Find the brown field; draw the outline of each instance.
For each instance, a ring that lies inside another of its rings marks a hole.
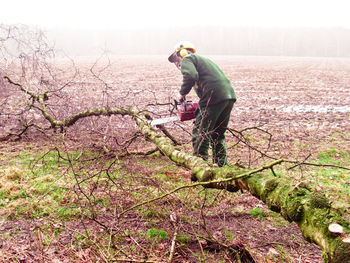
[[[279,157],[290,156],[290,145],[298,141],[307,145],[303,152],[298,152],[294,158],[302,158],[307,156],[318,147],[322,148],[331,134],[338,133],[345,139],[339,144],[335,143],[334,147],[349,151],[350,109],[350,59],[334,58],[304,58],[282,57],[223,57],[213,56],[212,59],[220,65],[231,81],[235,89],[238,99],[235,104],[231,119],[230,127],[237,131],[241,131],[248,128],[258,127],[273,135],[271,140],[273,147],[269,149],[273,152],[284,153]],[[111,71],[106,72],[111,86],[116,88],[116,97],[110,96],[112,105],[128,104],[135,105],[141,109],[147,109],[162,116],[169,116],[170,106],[149,106],[150,104],[170,102],[178,96],[178,90],[181,83],[181,73],[162,57],[137,57],[133,58],[118,58],[111,67]],[[190,140],[191,123],[187,122],[183,124],[167,125],[165,126],[178,135],[184,129],[189,133],[181,138],[186,141]],[[235,153],[231,160],[233,164],[237,160],[247,161],[246,156],[239,156],[241,152]],[[192,91],[188,97],[193,101],[197,100],[196,95]],[[123,133],[124,126],[119,130]],[[155,119],[159,115],[153,114]],[[266,137],[264,132],[261,136]],[[123,101],[119,102],[122,96]]]
[[[297,161],[314,160],[320,151],[334,149],[350,154],[350,59],[334,58],[252,57],[234,57],[212,56],[213,60],[219,64],[231,81],[238,97],[231,118],[230,126],[232,133],[227,133],[228,152],[230,165],[239,163],[247,167],[256,167],[274,157]],[[50,109],[58,119],[63,119],[82,110],[94,107],[121,107],[132,105],[150,112],[154,118],[170,116],[171,102],[177,97],[182,74],[162,56],[144,57],[120,57],[101,60],[94,66],[90,59],[78,59],[77,64],[82,73],[63,92],[65,96],[57,96]],[[257,262],[284,262],[317,263],[322,262],[320,248],[304,240],[296,224],[291,224],[271,213],[264,204],[247,193],[231,193],[217,190],[215,200],[206,209],[206,223],[212,233],[222,234],[225,230],[233,234],[232,238],[247,247]],[[100,254],[87,246],[75,247],[71,233],[64,232],[56,239],[52,236],[52,242],[43,246],[36,233],[43,221],[52,228],[59,227],[52,220],[21,217],[12,219],[1,213],[0,230],[11,237],[0,241],[0,262],[106,262]],[[104,143],[118,155],[126,149],[117,144],[128,139],[138,129],[129,117],[113,116],[100,118],[92,117],[78,122],[66,131],[68,146],[72,149],[99,150]],[[184,168],[174,166],[164,156],[130,157],[121,160],[120,165],[127,175],[142,173],[134,180],[141,185],[146,178],[152,178],[139,188],[156,185],[159,194],[165,191],[154,176],[165,174],[170,182],[177,183],[179,178],[189,183],[190,174]],[[49,148],[60,144],[54,133],[42,134],[32,130],[19,142],[3,142],[0,146],[0,164],[5,166],[10,162],[4,157],[15,158],[32,143],[31,149],[41,151],[41,144]],[[131,232],[147,232],[149,221],[153,223],[152,227],[173,231],[172,224],[161,216],[161,212],[157,211],[154,219],[133,212],[118,222],[113,221],[109,207],[104,207],[100,220],[105,224],[114,222],[117,229],[127,229]],[[146,249],[154,262],[166,262],[171,236],[157,245],[141,237],[124,237],[119,255],[135,252],[134,262],[141,262],[137,253],[144,255]],[[192,235],[187,247],[180,245],[173,262],[199,262],[201,250],[209,251],[205,262],[230,262],[225,253],[205,242],[200,247]],[[198,211],[193,211],[179,195],[158,205],[169,213],[174,210],[190,218],[179,227],[188,233],[195,231],[195,220],[200,221],[201,216]],[[191,151],[191,122],[166,124],[168,131],[184,144],[183,149]],[[67,228],[84,232],[87,225],[95,229],[98,237],[102,231],[100,225],[81,217],[66,223]],[[142,192],[141,198],[116,193],[111,204],[120,203],[120,207],[126,208],[148,196]],[[129,151],[145,151],[153,146],[141,138],[127,147]],[[243,134],[251,147],[237,141]],[[261,218],[249,212],[255,209],[262,210]],[[1,137],[10,129],[3,125],[0,129]],[[129,184],[124,192],[134,191],[134,184]],[[192,91],[188,98],[196,102],[196,97]],[[92,68],[95,76],[85,75]],[[11,125],[9,119],[2,119],[3,123]],[[301,167],[299,176],[304,175]],[[168,166],[170,170],[163,170]]]

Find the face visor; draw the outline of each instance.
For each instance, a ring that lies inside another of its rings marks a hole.
[[[168,61],[171,63],[175,63],[177,55],[177,52],[172,53],[168,58]]]
[[[175,52],[169,56],[168,59],[169,62],[174,63],[176,67],[180,70],[181,70],[181,65],[182,57],[178,55],[178,52]]]

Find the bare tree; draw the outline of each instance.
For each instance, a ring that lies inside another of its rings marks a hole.
[[[74,185],[68,189],[77,197],[78,203],[86,212],[87,217],[100,226],[111,236],[112,244],[117,246],[114,236],[122,233],[117,223],[128,222],[123,216],[132,213],[135,209],[165,198],[180,190],[200,186],[227,190],[231,191],[246,190],[266,203],[270,209],[281,213],[287,220],[297,222],[306,237],[320,246],[329,262],[340,262],[348,256],[349,243],[342,236],[334,235],[327,230],[329,223],[326,219],[330,216],[335,219],[342,220],[337,212],[329,212],[330,204],[325,196],[313,192],[307,185],[283,176],[278,177],[273,168],[284,161],[298,166],[302,163],[280,159],[269,154],[272,134],[259,127],[246,128],[240,131],[229,129],[234,140],[233,147],[239,146],[249,150],[247,165],[250,167],[262,160],[270,160],[269,164],[253,169],[247,169],[238,165],[222,168],[217,168],[201,159],[177,148],[165,127],[161,130],[166,136],[162,135],[150,126],[149,119],[166,114],[174,114],[171,98],[176,89],[171,89],[177,80],[171,78],[158,82],[157,72],[151,70],[156,82],[160,87],[152,87],[148,89],[133,87],[130,79],[137,78],[142,85],[142,75],[134,75],[136,68],[128,68],[122,60],[115,66],[105,53],[93,63],[83,67],[77,61],[57,55],[41,31],[21,26],[10,26],[0,25],[0,52],[4,58],[1,63],[0,98],[0,120],[2,124],[0,131],[1,140],[20,139],[25,133],[50,137],[57,131],[64,136],[72,136],[76,139],[105,153],[121,156],[131,153],[141,153],[134,144],[139,141],[146,150],[143,154],[159,151],[175,163],[191,171],[193,180],[198,182],[167,191],[160,188],[150,177],[146,179],[157,186],[161,194],[151,199],[125,207],[116,205],[114,211],[108,210],[108,217],[101,219],[96,211],[101,205],[97,200],[101,192],[108,193],[111,199],[125,195],[130,191],[132,184],[126,186],[123,181],[113,178],[113,172],[118,168],[114,161],[108,168],[102,165],[86,173],[77,168],[76,162],[80,157],[72,158],[67,149],[62,150],[55,148],[60,160],[64,161],[73,175]],[[205,222],[200,225],[206,228],[209,240],[228,250],[231,258],[237,254],[237,250],[214,237],[207,228]],[[267,138],[263,147],[253,144],[244,133],[253,131]],[[181,134],[189,133],[188,129],[180,124],[176,130]],[[171,220],[174,231],[174,243],[176,239],[178,226],[175,220]],[[106,175],[108,184],[101,185],[102,175]],[[172,245],[169,262],[173,259],[175,245]],[[136,240],[129,237],[136,247],[141,247]],[[267,175],[261,172],[266,170],[272,171]],[[178,144],[186,140],[182,138]]]

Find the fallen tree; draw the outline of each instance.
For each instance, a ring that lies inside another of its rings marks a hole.
[[[306,183],[293,181],[289,178],[281,176],[276,176],[274,172],[270,173],[257,173],[266,169],[272,169],[274,165],[281,164],[282,160],[275,161],[271,164],[252,172],[243,171],[241,168],[235,167],[214,168],[202,159],[176,149],[171,140],[155,132],[148,123],[146,115],[133,112],[132,113],[143,134],[150,140],[156,144],[160,151],[176,163],[184,166],[192,171],[194,180],[205,182],[204,186],[209,187],[225,189],[229,191],[236,191],[239,189],[245,189],[268,205],[271,210],[278,212],[286,219],[291,222],[296,222],[307,240],[316,244],[323,249],[323,255],[324,262],[349,262],[350,256],[350,248],[349,235],[350,233],[349,222],[343,219],[339,213],[331,208],[330,202],[322,192],[316,192],[311,190]],[[328,227],[334,223],[344,226],[342,233],[336,232],[332,232]]]
[[[205,187],[223,189],[234,192],[240,189],[246,190],[264,202],[272,210],[279,213],[290,222],[296,222],[307,240],[316,244],[323,249],[323,258],[325,262],[346,262],[350,257],[350,248],[349,237],[350,231],[349,224],[336,210],[332,209],[330,202],[322,192],[314,192],[305,182],[298,182],[283,176],[277,176],[273,171],[273,167],[283,162],[283,160],[277,160],[259,169],[248,171],[236,166],[219,168],[214,167],[202,159],[180,150],[171,139],[156,132],[150,125],[151,116],[146,112],[140,111],[134,107],[91,109],[77,113],[62,121],[57,120],[45,109],[45,92],[38,95],[31,93],[21,85],[12,81],[9,77],[5,77],[11,84],[17,86],[24,92],[30,96],[31,106],[39,110],[49,124],[49,128],[58,128],[62,130],[72,125],[80,119],[93,116],[129,115],[135,120],[139,129],[146,139],[153,142],[161,152],[177,164],[183,166],[192,171],[192,181],[199,181],[188,187],[201,185]],[[331,231],[334,224],[339,225],[343,231]],[[263,170],[272,170],[269,174]],[[29,127],[24,126],[25,130]]]
[[[53,72],[45,59],[51,52],[51,47],[44,45],[38,45],[38,48],[30,49],[33,39],[28,39],[28,47],[21,42],[17,42],[22,51],[18,64],[33,71],[23,71],[22,74],[12,73],[22,77],[15,81],[10,76],[6,76],[2,79],[22,93],[23,98],[17,99],[23,103],[22,108],[18,106],[19,102],[5,99],[0,104],[11,106],[4,109],[4,116],[18,119],[18,124],[4,136],[0,140],[18,139],[31,128],[41,130],[56,129],[62,131],[75,124],[82,119],[94,116],[108,116],[115,115],[130,116],[136,121],[138,128],[146,139],[154,143],[160,151],[174,162],[192,171],[192,180],[197,182],[185,187],[192,187],[201,186],[236,191],[244,189],[265,202],[271,210],[278,212],[286,219],[297,223],[306,239],[319,245],[323,250],[323,257],[325,262],[346,262],[350,259],[349,234],[349,223],[335,210],[322,192],[315,192],[304,182],[299,182],[282,175],[278,176],[273,172],[273,167],[283,162],[283,160],[278,160],[255,170],[245,170],[239,167],[216,168],[199,158],[180,150],[171,139],[160,134],[151,128],[149,124],[150,115],[133,107],[108,107],[108,102],[100,108],[93,108],[81,111],[63,118],[55,110],[55,105],[47,105],[50,98],[61,99],[57,104],[71,100],[73,98],[59,93],[69,86],[69,81],[59,82],[58,74]],[[12,36],[12,32],[17,32],[14,27],[6,30],[6,38],[0,39],[2,44],[8,39],[16,40],[17,36]],[[104,71],[96,72],[91,68],[94,77],[102,82],[108,92],[109,85],[103,81],[99,74]],[[32,79],[37,80],[35,86],[30,89],[24,86],[33,84]],[[7,64],[11,65],[11,54],[7,52]],[[1,91],[7,94],[5,83],[0,84],[4,84]],[[77,71],[73,71],[73,77],[77,76]],[[23,54],[32,54],[29,56],[23,56]],[[270,174],[264,170],[271,170]],[[28,116],[23,115],[26,111]]]

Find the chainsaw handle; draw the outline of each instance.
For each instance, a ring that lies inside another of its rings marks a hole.
[[[175,99],[174,100],[174,105],[177,111],[178,108],[176,107],[181,104]]]
[[[177,106],[183,104],[184,106],[185,108],[186,106],[186,99],[181,100],[183,101],[177,101],[175,98],[174,100],[175,108],[178,109]]]
[[[175,99],[174,98],[175,108],[178,109],[177,106],[179,105],[183,105],[185,113],[187,110],[187,101],[185,98],[181,101],[178,101]]]

